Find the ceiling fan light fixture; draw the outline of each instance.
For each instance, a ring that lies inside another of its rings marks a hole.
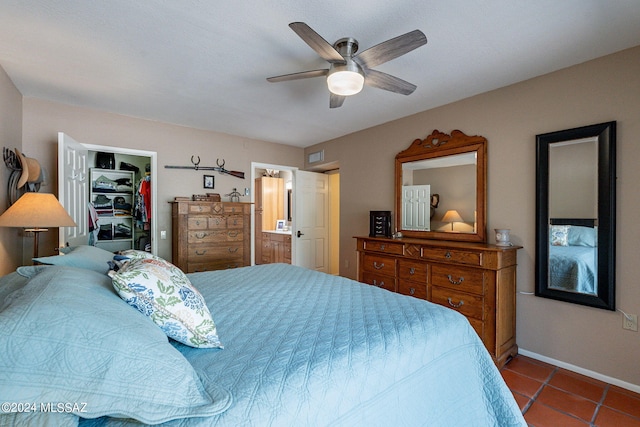
[[[348,61],[347,64],[342,65],[334,65],[328,75],[327,80],[328,89],[334,94],[342,96],[348,96],[356,94],[362,90],[364,83],[364,75],[355,62]]]

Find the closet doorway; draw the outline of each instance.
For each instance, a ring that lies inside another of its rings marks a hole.
[[[152,183],[156,182],[157,160],[156,152],[81,143],[61,132],[58,136],[58,184],[59,200],[78,226],[61,228],[59,234],[59,246],[94,244],[107,250],[112,251],[130,248],[146,250],[156,255],[157,251],[155,211],[157,204],[156,187]],[[98,179],[108,184],[125,180],[126,185],[104,191],[97,190],[93,184]],[[98,199],[107,202],[106,209],[112,212],[101,211],[99,216],[91,208]],[[91,211],[97,224],[92,221]],[[142,206],[138,204],[139,200],[144,202]],[[113,164],[101,164],[107,161]]]

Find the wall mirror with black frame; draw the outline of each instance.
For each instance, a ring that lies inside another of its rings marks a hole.
[[[615,310],[615,226],[616,204],[616,121],[604,123],[537,135],[536,206],[536,296],[611,310]]]

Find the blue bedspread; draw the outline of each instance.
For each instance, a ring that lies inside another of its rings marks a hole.
[[[234,401],[224,413],[208,418],[195,418],[169,421],[166,426],[466,426],[526,426],[521,412],[482,343],[465,318],[452,310],[417,299],[393,293],[346,279],[283,264],[273,264],[230,270],[190,274],[189,278],[206,298],[225,349],[196,349],[172,342],[194,367],[206,386],[215,384],[229,390]],[[138,424],[125,420],[102,418],[94,420],[81,420],[80,426],[129,426]]]
[[[559,289],[572,292],[577,292],[591,294],[597,294],[596,282],[597,258],[597,247],[575,246],[555,246],[551,245],[549,249],[549,256],[550,260],[549,264],[550,288]]]

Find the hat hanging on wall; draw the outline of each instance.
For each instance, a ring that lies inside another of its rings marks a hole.
[[[41,177],[41,172],[42,170],[39,163],[36,159],[25,157],[16,147],[15,152],[19,160],[22,170],[20,177],[17,184],[18,189],[22,188],[27,182],[36,182],[43,177]]]
[[[39,163],[36,159],[27,157],[16,148],[13,151],[3,146],[3,157],[5,164],[11,171],[9,176],[7,200],[7,207],[11,206],[26,192],[38,192],[41,186],[46,185],[48,175],[46,170]]]

